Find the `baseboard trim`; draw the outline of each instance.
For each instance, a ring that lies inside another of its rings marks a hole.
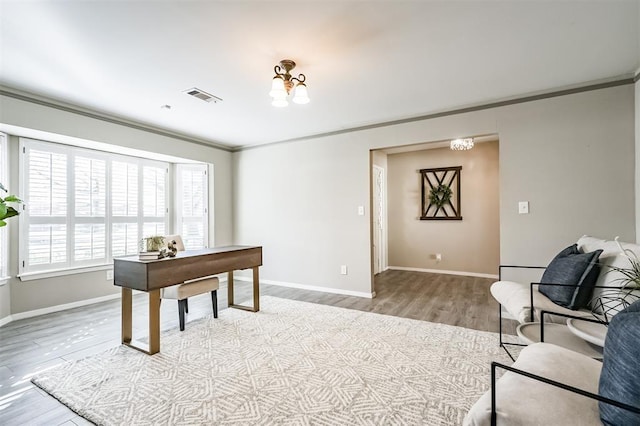
[[[388,269],[391,270],[410,271],[417,272],[436,273],[452,275],[477,277],[494,279],[498,279],[498,275],[480,273],[459,271],[455,271],[434,269],[430,269],[407,267],[393,266],[389,266]]]
[[[66,310],[74,308],[106,301],[121,298],[121,292],[119,292],[114,294],[90,299],[88,299],[70,303],[53,306],[40,309],[17,313],[10,315],[11,319],[9,322],[42,315]]]
[[[0,327],[1,327],[13,321],[15,319],[11,317],[13,316],[11,315],[7,315],[7,316],[0,319]]]
[[[375,297],[375,293],[370,293],[347,290],[332,288],[302,284],[278,281],[270,280],[260,279],[261,283],[284,287],[294,288],[313,291],[359,297],[371,299]],[[252,277],[235,276],[234,279],[239,281],[252,282]]]

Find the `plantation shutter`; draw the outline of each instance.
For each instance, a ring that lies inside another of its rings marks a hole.
[[[68,156],[63,153],[42,151],[37,149],[30,149],[28,155],[28,180],[26,197],[29,218],[26,259],[29,265],[34,266],[50,265],[54,266],[63,265],[68,262],[67,243],[67,224],[66,217],[68,209],[68,178]]]
[[[76,155],[74,159],[74,175],[75,183],[74,188],[75,194],[74,199],[75,203],[74,238],[74,261],[80,261],[106,259],[105,207],[106,203],[106,161],[102,159],[89,158]]]
[[[138,175],[139,167],[136,162],[112,161],[111,178],[112,232],[111,238],[112,250],[112,256],[121,256],[135,254],[138,252],[138,242],[140,238],[138,222],[139,200],[139,182]]]
[[[147,237],[157,235],[163,236],[167,233],[166,222],[167,218],[166,197],[166,190],[168,169],[164,166],[160,166],[144,165],[142,179],[143,183],[143,230],[142,228],[143,237]]]
[[[203,248],[207,246],[208,238],[208,185],[207,166],[203,164],[194,165],[188,164],[180,164],[176,166],[177,176],[177,231],[182,237],[186,249],[190,250]]]

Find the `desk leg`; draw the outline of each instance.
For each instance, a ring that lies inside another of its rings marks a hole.
[[[228,274],[228,306],[230,307],[234,305],[234,280],[233,271],[229,271]]]
[[[254,266],[253,271],[253,307],[235,304],[233,299],[234,295],[234,290],[233,273],[229,271],[228,286],[228,307],[233,308],[254,312],[259,311],[259,268]]]
[[[122,344],[150,355],[160,352],[160,289],[148,292],[149,298],[149,341],[148,345],[143,343],[132,340],[132,289],[123,287],[122,292]]]
[[[129,344],[132,339],[132,291],[130,288],[122,287],[121,312],[122,341],[123,344]]]
[[[149,292],[149,354],[154,354],[160,352],[160,290],[158,289]]]
[[[253,300],[254,312],[256,312],[260,310],[259,301],[259,268],[254,266],[253,271]]]

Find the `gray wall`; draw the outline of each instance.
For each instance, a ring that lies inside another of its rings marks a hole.
[[[255,148],[234,153],[235,205],[234,232],[236,243],[264,245],[264,266],[261,273],[264,279],[347,290],[366,294],[372,291],[369,212],[370,180],[370,149],[448,139],[461,135],[499,134],[500,144],[500,263],[546,264],[555,253],[584,234],[607,238],[618,235],[624,240],[633,241],[635,236],[634,165],[634,85],[620,86],[507,106],[306,140]],[[517,201],[530,201],[531,214],[518,216]],[[357,208],[367,205],[367,216],[357,216]],[[349,275],[340,275],[340,267],[343,263],[349,266]]]
[[[499,156],[498,141],[477,143],[471,151],[452,151],[447,147],[388,155],[389,266],[481,274],[498,275],[499,255]],[[461,211],[463,220],[419,220],[422,198],[420,169],[461,165]],[[438,262],[434,257],[437,252],[442,255],[442,261]]]
[[[233,243],[232,168],[231,153],[226,151],[97,119],[59,109],[21,100],[6,96],[0,96],[0,123],[38,130],[84,139],[210,163],[214,164],[214,185],[210,190],[210,205],[211,219],[210,228],[213,232],[215,244],[221,245]],[[105,271],[100,271],[22,282],[16,278],[11,279],[9,286],[0,287],[0,296],[4,301],[0,305],[0,319],[7,315],[5,298],[10,291],[10,313],[14,314],[118,293],[119,288],[113,286],[112,280],[107,281]],[[18,241],[16,221],[9,224],[12,229],[10,241],[11,275],[17,274],[17,249]],[[12,164],[17,164],[17,138],[10,138],[10,145]],[[17,188],[17,168],[12,168],[12,188]]]

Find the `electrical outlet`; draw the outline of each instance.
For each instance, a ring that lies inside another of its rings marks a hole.
[[[358,215],[362,216],[366,213],[365,212],[364,206],[358,206]]]
[[[113,270],[109,269],[110,270],[106,270],[106,280],[113,280],[114,278],[114,274]]]
[[[340,272],[342,275],[346,275],[348,274],[347,269],[347,265],[341,265]]]

